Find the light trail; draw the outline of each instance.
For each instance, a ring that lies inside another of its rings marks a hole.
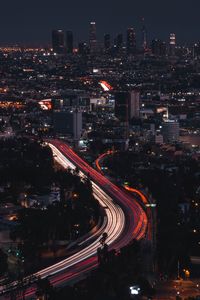
[[[48,277],[53,285],[58,286],[65,284],[73,279],[80,278],[84,274],[97,266],[97,249],[100,245],[99,241],[101,237],[101,232],[106,232],[108,235],[106,242],[109,246],[109,250],[114,249],[118,250],[129,243],[134,239],[140,239],[145,237],[147,230],[147,217],[142,207],[130,196],[108,180],[108,179],[95,170],[84,161],[67,145],[65,143],[58,140],[50,140],[52,141],[47,141],[53,152],[56,161],[65,168],[75,169],[77,166],[80,171],[80,176],[88,176],[91,180],[94,196],[99,202],[104,209],[106,216],[106,222],[103,222],[103,228],[101,227],[99,232],[91,236],[92,242],[88,245],[87,245],[90,238],[86,240],[86,246],[75,254],[55,264],[37,272],[33,276],[44,278]],[[32,286],[27,289],[25,296],[28,298],[34,295],[36,287]],[[10,289],[17,286],[17,281],[10,284]],[[6,292],[6,290],[3,286],[0,292]]]

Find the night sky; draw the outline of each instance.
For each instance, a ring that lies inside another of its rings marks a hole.
[[[138,39],[140,36],[141,18],[144,17],[149,36],[149,39],[155,38],[167,39],[170,32],[175,32],[177,35],[177,41],[181,43],[200,40],[200,20],[199,16],[200,8],[200,0],[125,0],[121,1],[117,0],[103,0],[99,1],[91,0],[12,0],[6,0],[1,2],[0,31],[0,44],[25,43],[32,43],[36,45],[49,43],[51,38],[51,29],[62,28],[68,30],[73,30],[76,40],[88,40],[88,23],[93,20],[97,22],[97,28],[98,38],[101,40],[104,33],[110,33],[114,36],[119,32],[125,32],[126,28],[130,26],[136,28]]]

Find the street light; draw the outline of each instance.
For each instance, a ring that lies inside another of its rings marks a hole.
[[[132,286],[129,288],[130,290],[131,295],[139,295],[140,291],[140,287],[138,286]]]
[[[189,278],[190,276],[190,271],[187,269],[183,269],[183,271],[185,275],[186,278]]]

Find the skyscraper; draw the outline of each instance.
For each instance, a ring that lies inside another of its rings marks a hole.
[[[147,43],[147,32],[146,27],[144,22],[144,18],[141,20],[143,21],[142,28],[142,48],[144,52],[146,51],[148,46]]]
[[[192,54],[193,52],[193,58],[195,58],[195,59],[199,57],[200,57],[200,43],[196,43],[193,45],[192,52],[193,50]]]
[[[134,54],[136,50],[136,41],[135,32],[133,28],[128,28],[127,31],[127,53],[130,54]]]
[[[176,40],[176,35],[173,33],[170,34],[169,49],[169,54],[170,56],[174,56],[175,54]]]
[[[91,53],[95,53],[97,49],[97,42],[96,27],[96,22],[90,22],[89,37],[89,41],[90,51]]]
[[[66,135],[70,135],[73,136],[74,139],[80,139],[82,131],[82,113],[76,110],[71,112],[69,111],[55,111],[53,114],[53,124],[54,132],[58,134]]]
[[[156,56],[165,56],[166,54],[166,43],[158,39],[153,39],[155,40],[152,40],[151,46],[152,54]]]
[[[127,122],[133,118],[139,118],[140,116],[140,92],[136,90],[131,90],[133,91],[129,91],[117,92],[115,95],[115,115],[119,120],[123,122]]]
[[[162,130],[163,138],[164,142],[169,143],[173,142],[177,142],[179,139],[179,130],[180,132],[179,123],[177,121],[173,120],[168,120],[162,123]]]
[[[87,55],[89,51],[87,43],[83,42],[80,42],[78,46],[78,53],[81,55]]]
[[[52,47],[54,52],[58,54],[64,54],[65,50],[64,34],[63,30],[53,30],[52,33]]]
[[[140,92],[137,90],[132,90],[129,95],[130,99],[129,102],[130,100],[130,111],[129,113],[130,119],[135,118],[139,118],[140,116]]]
[[[66,34],[66,49],[67,53],[72,54],[73,52],[73,35],[72,31],[67,31]]]
[[[111,47],[111,39],[110,34],[105,34],[104,37],[104,47],[105,51],[109,51]]]
[[[119,51],[123,48],[123,34],[119,33],[116,37],[115,42],[115,46],[118,52]]]

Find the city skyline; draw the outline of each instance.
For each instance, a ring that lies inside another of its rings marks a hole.
[[[89,22],[94,20],[97,24],[97,38],[102,42],[104,34],[109,33],[113,38],[120,32],[125,32],[128,27],[134,27],[137,34],[137,38],[140,38],[142,27],[142,18],[144,17],[149,39],[158,38],[166,40],[171,32],[175,32],[179,43],[191,42],[199,40],[198,31],[198,11],[200,4],[195,0],[193,1],[193,5],[189,5],[186,0],[173,2],[172,0],[162,3],[158,0],[154,0],[154,3],[145,3],[145,0],[140,1],[123,3],[116,3],[112,0],[108,3],[101,1],[101,5],[97,6],[90,0],[86,0],[84,4],[75,2],[68,4],[62,0],[55,3],[50,3],[45,0],[41,3],[37,0],[33,3],[27,3],[23,0],[19,2],[13,3],[11,8],[9,3],[2,3],[3,14],[0,21],[0,35],[1,37],[0,44],[10,44],[14,43],[25,44],[50,44],[51,38],[51,29],[57,29],[72,30],[76,41],[88,41],[89,29]]]

